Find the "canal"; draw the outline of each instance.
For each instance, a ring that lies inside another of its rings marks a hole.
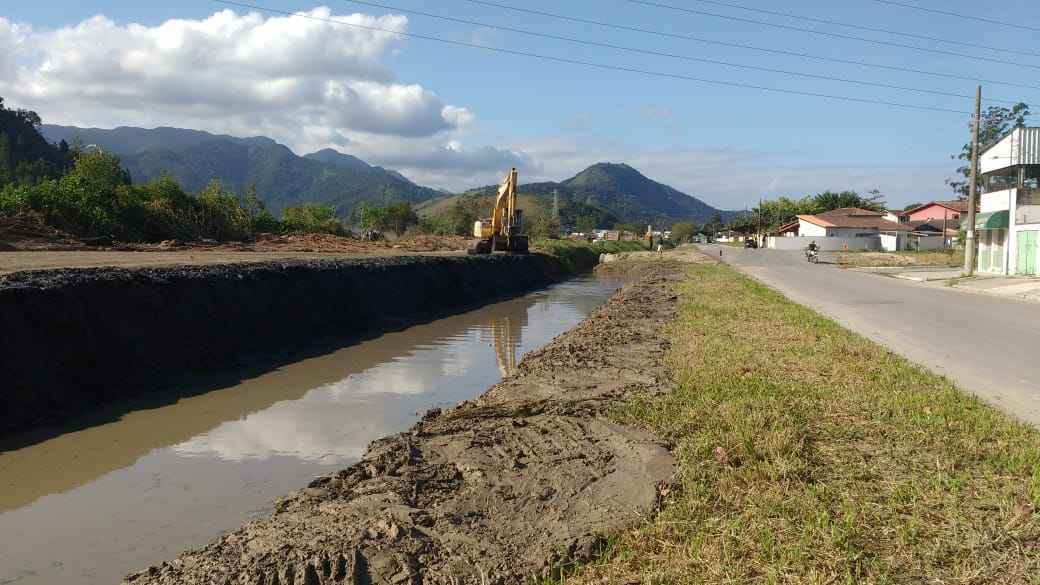
[[[272,369],[232,385],[170,401],[164,406],[135,409],[98,425],[71,424],[68,430],[34,442],[21,437],[0,444],[0,584],[118,583],[124,574],[173,557],[186,548],[201,546],[222,532],[270,511],[273,500],[321,475],[355,463],[373,439],[406,429],[430,408],[451,406],[480,394],[512,369],[520,357],[577,324],[622,285],[616,278],[586,275],[520,297],[395,332]]]

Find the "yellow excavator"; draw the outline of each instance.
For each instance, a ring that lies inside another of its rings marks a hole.
[[[529,252],[529,237],[523,234],[523,213],[517,206],[518,173],[516,168],[512,168],[499,188],[491,218],[477,220],[474,225],[474,235],[477,239],[472,241],[466,252],[470,254],[488,254],[494,251],[504,251],[512,253],[525,254]]]

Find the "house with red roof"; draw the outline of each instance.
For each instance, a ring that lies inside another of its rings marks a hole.
[[[891,221],[885,218],[885,213],[858,208],[841,208],[814,215],[797,215],[797,221],[780,227],[766,245],[779,249],[800,249],[811,241],[815,241],[821,250],[899,250],[906,249],[909,235],[912,230],[907,224]]]
[[[905,212],[907,219],[909,223],[921,221],[936,220],[944,220],[954,225],[959,225],[961,216],[967,213],[967,201],[954,200],[956,201],[933,201],[909,210]]]

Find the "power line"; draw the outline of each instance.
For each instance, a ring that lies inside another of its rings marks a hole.
[[[874,0],[874,1],[885,4],[921,11],[978,21],[1028,30],[1036,31],[1040,31],[1040,27],[1037,27],[1002,21],[971,15],[937,9],[918,6],[911,4],[889,0]]]
[[[210,0],[216,3],[231,5],[272,13],[348,26],[354,28],[397,35],[404,37],[433,41],[462,47],[475,48],[498,53],[528,57],[546,61],[591,67],[599,69],[641,74],[650,76],[732,87],[812,97],[867,104],[966,115],[969,111],[947,108],[837,95],[719,80],[637,68],[586,61],[564,57],[503,48],[409,32],[405,32],[353,23],[335,19],[319,17],[307,14],[265,7],[232,0]]]
[[[607,22],[525,8],[484,0],[461,0],[474,4],[500,8],[512,11],[578,23],[587,24],[613,29],[716,45],[790,56],[814,60],[889,70],[990,84],[1040,90],[1040,86],[1025,84],[1013,81],[997,80],[940,72],[829,57],[780,49],[775,49],[738,43],[703,38],[684,34],[672,33],[646,28],[616,24]]]
[[[884,46],[889,46],[931,53],[948,55],[968,59],[1032,69],[1040,69],[1040,65],[1028,64],[940,49],[929,48],[838,33],[822,31],[763,21],[703,11],[646,0],[628,0],[629,2],[687,13],[758,25],[843,39],[864,42]]]
[[[1040,53],[985,45],[945,38],[917,34],[826,19],[747,6],[735,3],[712,0],[691,0],[700,3],[720,6],[795,19],[824,24],[882,33],[950,44],[1029,56],[1040,57]]]
[[[345,0],[354,4],[384,9],[409,14],[419,15],[451,22],[563,41],[586,45],[626,51],[642,54],[667,57],[682,60],[719,65],[736,68],[774,73],[853,84],[968,99],[974,99],[972,95],[868,81],[779,69],[652,50],[539,32],[477,21],[410,9],[364,0]],[[990,98],[988,101],[1014,104],[1018,101]]]

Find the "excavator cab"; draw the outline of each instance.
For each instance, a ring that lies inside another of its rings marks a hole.
[[[504,251],[512,253],[525,254],[529,251],[529,237],[523,234],[523,211],[517,208],[517,169],[513,168],[507,175],[498,191],[491,218],[481,219],[474,223],[474,235],[477,239],[471,242],[467,250],[468,254],[488,254],[494,251]]]

